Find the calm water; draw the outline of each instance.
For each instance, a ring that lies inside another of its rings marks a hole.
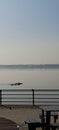
[[[57,88],[58,90],[59,86],[59,65],[57,66],[52,65],[52,67],[48,65],[47,66],[43,65],[44,66],[40,65],[41,66],[37,65],[38,66],[33,65],[29,66],[31,65],[24,66],[20,65],[22,66],[0,66],[0,89],[6,88],[8,89],[12,88],[13,89],[17,88],[15,89],[19,88],[20,89],[30,89],[28,88],[33,89],[35,89],[40,88],[38,89],[42,88],[41,89],[45,88],[43,89],[48,88],[48,89],[55,88],[53,89]],[[12,86],[9,84],[14,83],[16,82],[23,82],[23,84],[19,86]]]

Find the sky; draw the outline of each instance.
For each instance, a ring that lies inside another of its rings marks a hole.
[[[0,0],[0,64],[59,64],[59,0]]]

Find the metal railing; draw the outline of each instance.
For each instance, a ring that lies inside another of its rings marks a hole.
[[[34,105],[32,106],[37,105],[59,105],[59,89],[24,89],[20,90],[19,88],[19,90],[17,89],[13,90],[15,89],[8,89],[10,90],[5,89],[4,90],[0,90],[0,105],[5,105],[3,104],[8,105]]]

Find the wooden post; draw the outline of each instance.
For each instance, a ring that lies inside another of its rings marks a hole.
[[[47,124],[46,130],[50,130],[50,111],[46,111],[46,126]]]
[[[2,90],[0,90],[0,106],[2,103]]]
[[[32,89],[33,101],[33,107],[34,105],[34,90]]]

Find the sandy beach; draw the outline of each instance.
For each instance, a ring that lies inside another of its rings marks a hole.
[[[35,118],[39,118],[39,114],[42,112],[39,110],[39,107],[27,106],[0,106],[0,117],[4,117],[8,119],[12,119],[10,120],[14,121],[19,125],[19,129],[22,130],[28,130],[28,128],[26,124],[25,125],[25,120],[28,119],[33,118],[37,119]]]

